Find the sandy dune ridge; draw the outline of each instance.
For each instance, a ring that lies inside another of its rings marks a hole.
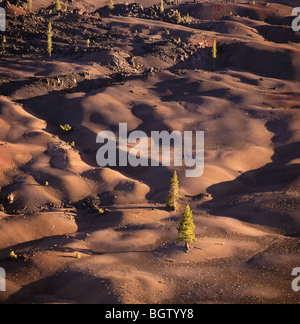
[[[111,16],[105,14],[105,1],[74,1],[68,7],[69,11],[79,8],[82,12],[50,15],[51,1],[36,1],[31,15],[12,0],[8,10],[7,44],[1,46],[0,83],[0,264],[7,272],[7,292],[0,292],[0,303],[299,303],[299,295],[291,289],[291,270],[299,264],[300,203],[299,190],[300,155],[299,107],[300,55],[299,34],[290,28],[292,3],[208,3],[167,4],[164,16],[150,16],[149,8],[158,1],[143,2],[145,10],[136,5],[117,5]],[[175,244],[180,213],[165,211],[165,204],[174,167],[133,167],[100,168],[96,162],[97,145],[96,136],[100,131],[111,130],[117,135],[119,123],[127,123],[129,132],[140,129],[150,136],[151,131],[205,131],[205,172],[201,178],[185,178],[185,167],[178,168],[182,209],[188,203],[193,209],[198,241],[187,255],[182,246]],[[51,58],[47,57],[45,32],[50,16],[53,23],[53,53]],[[173,23],[171,14],[177,9],[182,13],[182,23]],[[218,45],[218,59],[214,61],[211,54],[214,38]],[[67,124],[72,125],[72,131],[66,135],[59,126]],[[18,255],[17,261],[8,257],[12,250]]]

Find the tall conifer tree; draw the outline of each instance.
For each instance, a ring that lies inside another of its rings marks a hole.
[[[53,34],[51,20],[48,24],[47,33],[47,52],[49,55],[49,57],[51,57],[53,48],[52,43],[52,38]]]
[[[215,38],[214,41],[212,52],[212,56],[215,61],[217,58],[217,43]]]
[[[163,13],[164,13],[164,0],[161,0],[160,12]]]
[[[182,218],[180,224],[178,228],[178,236],[177,243],[185,242],[185,247],[186,245],[187,252],[189,252],[189,244],[195,242],[197,242],[197,240],[194,233],[195,227],[193,220],[193,214],[191,210],[189,205],[187,205],[182,216]]]
[[[32,11],[33,1],[32,0],[28,0],[27,5],[29,11],[31,12]]]
[[[179,190],[179,183],[178,178],[176,170],[171,181],[171,186],[168,198],[167,204],[167,208],[171,208],[175,211],[177,211],[180,207],[178,200],[180,199]]]

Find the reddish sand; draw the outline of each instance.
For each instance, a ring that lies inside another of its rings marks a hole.
[[[79,8],[86,12],[52,15],[54,32],[52,58],[46,55],[46,29],[52,2],[34,0],[33,14],[25,16],[26,10],[11,5],[8,18],[7,44],[1,46],[0,85],[0,266],[7,272],[7,292],[0,292],[0,303],[299,303],[299,295],[291,290],[292,268],[299,266],[300,200],[300,130],[299,126],[300,36],[290,28],[292,7],[287,4],[207,3],[166,6],[166,11],[178,8],[184,18],[188,12],[192,20],[180,24],[148,18],[133,12],[126,15],[120,12],[100,17],[95,12],[108,2],[92,0],[75,1],[68,7],[69,11]],[[185,168],[177,168],[180,182],[181,209],[178,213],[164,210],[174,167],[101,168],[96,164],[97,134],[105,129],[117,133],[119,123],[128,123],[128,131],[141,130],[149,134],[154,130],[182,131],[197,130],[205,132],[205,171],[201,178],[185,178]],[[175,243],[180,216],[187,203],[193,210],[198,242],[192,245],[190,253],[185,253],[184,247]],[[218,45],[218,58],[214,63],[211,53],[214,38]],[[64,134],[59,126],[67,124],[72,126],[72,132]],[[143,1],[147,8],[159,1]],[[11,250],[19,256],[17,260],[9,257]],[[48,12],[38,13],[41,8],[46,8]],[[107,212],[101,216],[100,207]]]

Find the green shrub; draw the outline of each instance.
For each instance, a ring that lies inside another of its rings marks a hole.
[[[16,260],[17,260],[18,257],[13,250],[12,252],[11,250],[10,254],[10,258]]]
[[[111,10],[114,10],[115,9],[114,0],[109,0],[108,8]]]
[[[70,133],[72,131],[72,127],[68,124],[63,125],[65,126],[61,125],[60,126],[60,127],[64,133]]]
[[[55,10],[57,11],[61,11],[62,9],[60,2],[60,0],[56,0],[55,5]]]

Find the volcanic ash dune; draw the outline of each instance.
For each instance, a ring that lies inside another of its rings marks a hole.
[[[224,303],[299,302],[299,296],[291,290],[291,272],[299,260],[300,207],[299,190],[300,133],[299,128],[299,97],[300,60],[299,34],[290,29],[292,6],[274,3],[226,3],[216,2],[176,4],[170,1],[161,14],[158,1],[141,1],[143,5],[116,3],[115,9],[109,14],[104,1],[89,0],[68,2],[68,12],[55,13],[52,1],[35,0],[32,14],[15,6],[25,2],[11,0],[11,5],[7,10],[7,43],[1,47],[0,86],[0,265],[7,272],[7,293],[0,293],[0,303]],[[205,170],[201,178],[187,178],[185,166],[176,168],[180,182],[181,210],[189,203],[194,213],[196,240],[188,254],[176,241],[181,212],[166,211],[165,205],[175,167],[170,166],[118,167],[97,165],[96,157],[100,146],[96,139],[99,132],[110,131],[119,139],[119,123],[128,123],[128,132],[143,131],[150,139],[152,131],[205,131]],[[53,23],[53,50],[51,59],[46,54],[46,27],[50,18]],[[217,44],[217,59],[211,58],[214,39]],[[71,131],[62,130],[66,124]]]

